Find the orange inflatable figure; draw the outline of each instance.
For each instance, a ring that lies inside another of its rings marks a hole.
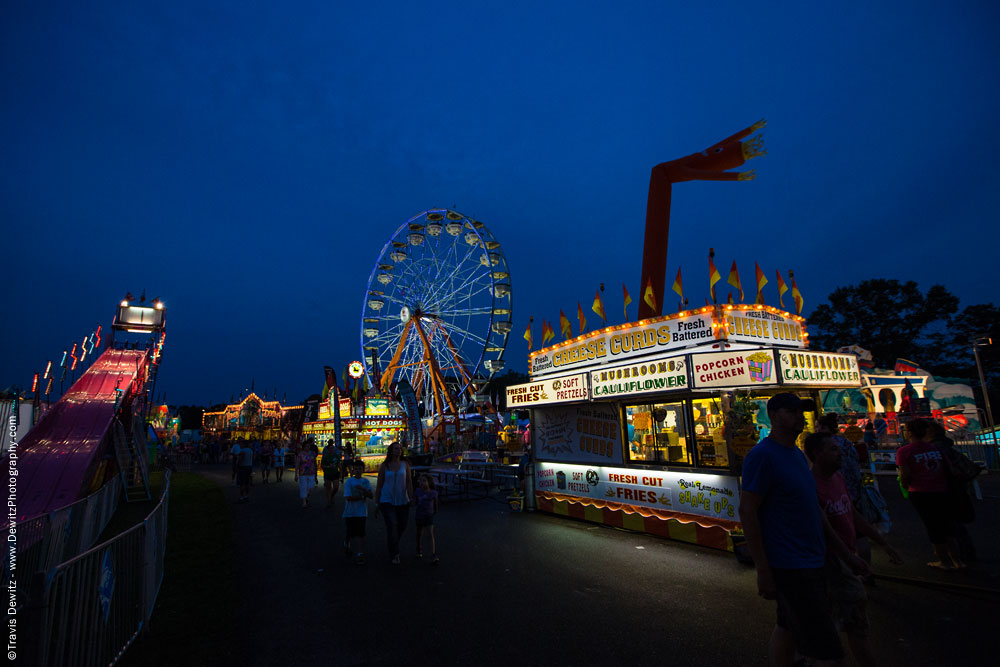
[[[742,181],[755,179],[755,171],[735,172],[725,170],[741,166],[748,160],[767,153],[763,146],[763,135],[758,135],[746,141],[741,140],[765,126],[766,122],[762,120],[749,127],[711,146],[703,151],[678,159],[656,165],[651,173],[648,197],[640,289],[644,289],[648,282],[653,285],[655,310],[643,299],[639,300],[638,319],[644,319],[661,315],[663,306],[672,183],[692,180]]]

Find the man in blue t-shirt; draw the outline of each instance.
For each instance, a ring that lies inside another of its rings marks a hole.
[[[847,549],[831,530],[819,505],[815,481],[804,455],[796,446],[796,439],[805,426],[803,411],[815,411],[815,404],[792,393],[780,393],[768,400],[767,411],[772,426],[769,436],[760,441],[747,455],[743,465],[740,516],[747,543],[756,567],[759,593],[764,599],[777,599],[777,623],[768,646],[770,665],[792,665],[796,648],[800,654],[814,660],[813,665],[839,665],[844,654],[831,613],[824,575],[827,541],[850,567],[859,572],[867,571],[865,564]]]

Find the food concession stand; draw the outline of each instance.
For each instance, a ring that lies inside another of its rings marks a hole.
[[[722,304],[593,331],[530,354],[531,382],[507,388],[507,407],[531,410],[535,505],[540,510],[731,551],[742,535],[738,514],[741,464],[746,453],[770,428],[764,404],[772,394],[787,390],[816,399],[820,390],[861,386],[856,355],[809,350],[804,318],[768,306]],[[813,415],[809,415],[806,430],[811,431]]]

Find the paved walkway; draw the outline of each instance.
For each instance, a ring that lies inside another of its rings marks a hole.
[[[773,624],[774,605],[757,597],[754,572],[725,553],[538,513],[513,513],[493,499],[445,504],[438,519],[440,567],[415,559],[413,521],[404,536],[403,564],[389,564],[382,523],[369,517],[369,564],[359,567],[342,555],[341,496],[334,510],[325,510],[321,487],[314,492],[311,508],[301,509],[290,473],[281,484],[254,484],[249,504],[238,504],[227,466],[201,466],[200,471],[223,486],[235,517],[241,596],[238,619],[219,619],[239,624],[242,637],[237,656],[239,665],[349,665],[561,665],[766,664],[766,642]],[[997,600],[884,581],[871,591],[869,607],[877,653],[885,665],[995,664],[990,646]],[[889,492],[896,522],[894,540],[909,563],[897,571],[876,554],[875,570],[916,577],[942,578],[924,565],[930,549],[911,509]],[[975,586],[993,584],[1000,569],[997,532],[1000,486],[993,477],[984,486],[992,497],[978,504],[981,519],[974,532],[985,554],[978,567],[956,580]]]

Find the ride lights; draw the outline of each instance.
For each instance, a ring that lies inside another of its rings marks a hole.
[[[121,307],[127,307],[129,304],[127,300],[122,300],[120,304]]]
[[[43,375],[43,379],[49,379],[49,377],[52,365],[52,361],[50,359],[47,363],[47,365]]]
[[[36,391],[38,383],[39,376],[40,375],[36,372],[33,377],[31,392],[33,393]]]

